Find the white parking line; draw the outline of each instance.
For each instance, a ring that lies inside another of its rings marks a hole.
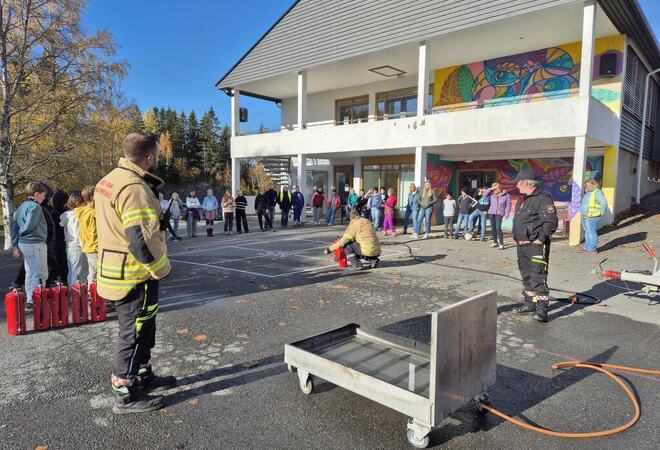
[[[243,270],[238,269],[230,268],[214,265],[202,263],[197,263],[195,262],[171,259],[171,261],[198,266],[206,267],[211,268],[231,271],[253,275],[266,277],[273,278],[273,276],[265,274],[259,273]]]

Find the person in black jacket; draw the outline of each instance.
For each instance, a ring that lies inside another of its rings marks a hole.
[[[558,220],[554,203],[549,194],[543,191],[531,170],[522,170],[514,180],[519,191],[524,197],[517,202],[513,224],[513,237],[517,244],[518,265],[523,281],[523,291],[524,303],[512,311],[521,314],[534,312],[534,319],[540,322],[547,322],[548,318],[549,290],[547,284],[547,278],[551,238],[558,225]]]
[[[237,233],[242,234],[242,227],[245,231],[245,233],[249,233],[248,225],[247,220],[246,214],[247,200],[241,191],[239,191],[235,200],[236,208],[235,212],[236,220],[236,225]]]
[[[268,205],[268,201],[264,193],[264,190],[262,189],[255,198],[254,206],[257,213],[259,225],[261,231],[274,230],[270,216]],[[263,224],[263,220],[265,217],[266,227],[264,230]]]
[[[53,205],[51,213],[54,224],[54,235],[53,246],[54,254],[57,265],[56,275],[59,277],[62,283],[67,284],[68,276],[68,269],[64,231],[63,227],[60,224],[60,217],[65,210],[65,206],[69,197],[65,192],[59,191],[52,197],[52,205]]]
[[[276,201],[280,208],[281,214],[281,227],[286,228],[288,225],[288,219],[289,213],[291,209],[293,201],[291,192],[288,191],[288,186],[283,186],[283,190],[277,196]]]
[[[269,212],[269,216],[272,224],[274,223],[275,215],[275,209],[277,202],[277,194],[274,188],[274,183],[268,183],[268,189],[264,193],[266,199],[268,212]]]

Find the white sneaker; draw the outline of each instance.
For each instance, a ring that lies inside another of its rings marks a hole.
[[[423,239],[427,239],[429,238],[429,234],[427,233],[425,233]]]
[[[504,248],[503,244],[500,244],[499,246],[499,250],[503,250]]]
[[[493,248],[498,247],[498,244],[495,242],[494,242],[490,244],[490,247]]]
[[[419,237],[420,236],[416,233],[413,233],[412,236],[413,239],[418,239]]]

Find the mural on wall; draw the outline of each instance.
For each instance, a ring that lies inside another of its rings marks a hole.
[[[579,42],[457,66],[436,70],[435,74],[433,111],[437,113],[496,106],[500,105],[547,99],[563,98],[578,91],[579,83],[581,45]],[[593,95],[619,115],[620,109],[624,40],[622,34],[596,40]],[[599,78],[600,56],[605,53],[616,53],[616,65],[615,76]]]
[[[429,154],[427,161],[427,176],[431,181],[439,199],[443,199],[446,192],[458,192],[458,171],[467,170],[496,170],[496,179],[513,197],[514,206],[520,194],[512,180],[523,169],[531,169],[541,182],[543,190],[549,193],[554,201],[567,206],[568,219],[574,215],[575,201],[571,180],[572,174],[573,158],[568,157],[560,158],[524,159],[481,161],[476,161],[471,163],[442,161],[439,156]],[[585,179],[601,179],[603,175],[603,157],[587,157],[587,167],[585,173]],[[442,222],[441,209],[439,205],[434,210],[433,218],[435,224]],[[578,196],[577,203],[578,210],[581,199]],[[510,226],[510,220],[504,222],[505,226]]]

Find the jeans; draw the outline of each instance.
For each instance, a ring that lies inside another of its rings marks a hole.
[[[451,236],[453,227],[454,217],[455,216],[444,216],[444,236],[446,237]]]
[[[271,221],[271,224],[274,225],[275,215],[275,206],[273,206],[268,208],[269,217]]]
[[[293,215],[294,223],[299,224],[301,221],[301,216],[303,209],[303,207],[301,206],[296,206],[298,207],[294,207]]]
[[[327,210],[326,221],[327,225],[334,225],[335,216],[337,210],[333,207],[328,207]]]
[[[406,209],[404,217],[403,226],[403,233],[405,234],[407,231],[409,220],[413,212],[410,206],[407,206]],[[415,220],[416,216],[413,216],[413,223]],[[414,229],[414,224],[413,227]]]
[[[281,209],[281,226],[283,227],[287,227],[288,225],[288,221],[290,209],[286,208],[288,209]]]
[[[178,230],[180,217],[178,216],[176,217],[172,217],[172,229],[173,233],[171,237],[173,238],[177,236],[177,232]]]
[[[313,216],[313,222],[317,225],[318,225],[320,221],[321,211],[321,207],[316,207],[316,206],[312,208]]]
[[[486,230],[486,226],[487,212],[476,209],[476,210],[472,212],[469,216],[468,221],[468,229],[472,230],[474,227],[476,218],[479,218],[480,224],[480,235],[482,239],[485,237]]]
[[[48,276],[47,246],[45,242],[32,244],[28,243],[19,243],[19,249],[23,256],[26,275],[25,282],[26,298],[26,302],[31,305],[33,292],[39,287],[40,281],[45,284]]]
[[[197,222],[194,218],[192,212],[188,213],[186,224],[187,222],[187,237],[189,238],[196,237],[197,235]]]
[[[468,220],[469,214],[467,213],[459,213],[458,218],[458,220],[456,224],[454,234],[458,236],[460,233],[464,224],[466,233],[469,230],[468,225]]]
[[[585,234],[585,238],[584,249],[590,252],[596,252],[598,241],[597,228],[601,217],[597,217],[593,218],[582,218],[582,226],[584,230]]]
[[[264,229],[263,225],[263,219],[265,219],[266,228],[265,229],[268,230],[273,228],[272,222],[269,216],[269,214],[268,209],[259,208],[258,210],[257,208],[257,214],[259,225],[262,230]]]
[[[233,230],[233,221],[234,213],[232,212],[225,212],[224,215],[224,232],[227,233],[231,233]]]
[[[242,226],[247,234],[249,232],[247,219],[245,210],[238,210],[237,208],[236,213],[236,228],[239,233],[243,232],[242,231]]]
[[[503,216],[498,215],[494,215],[490,214],[489,217],[491,224],[493,241],[503,246],[503,237],[502,224]]]
[[[374,229],[377,230],[379,227],[381,215],[381,211],[380,208],[376,207],[372,207],[371,210],[371,217]]]
[[[87,261],[87,265],[88,269],[87,276],[87,284],[89,285],[96,282],[97,273],[98,253],[87,253],[85,254]]]
[[[425,221],[425,233],[431,233],[431,218],[433,210],[433,206],[430,206],[426,208],[420,208],[417,217],[417,225],[415,229],[415,233],[419,234],[421,231],[421,227],[422,221]]]
[[[87,278],[87,261],[86,256],[79,245],[69,245],[66,249],[67,253],[68,269],[69,267],[68,279],[69,287],[73,286],[74,283],[81,282],[85,282]]]

